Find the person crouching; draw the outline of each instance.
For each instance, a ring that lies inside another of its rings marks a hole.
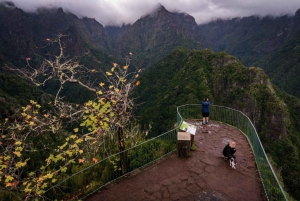
[[[233,141],[229,142],[224,148],[223,151],[224,159],[234,161],[236,157],[235,157],[234,153],[236,152],[235,145],[236,147],[236,143]]]

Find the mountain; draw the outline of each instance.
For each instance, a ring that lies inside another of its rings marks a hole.
[[[18,66],[24,66],[24,59],[33,56],[35,52],[42,51],[36,49],[43,46],[46,38],[52,38],[61,33],[69,35],[70,55],[80,55],[88,49],[91,53],[91,60],[101,60],[97,57],[106,60],[106,65],[113,60],[124,58],[130,52],[134,53],[133,65],[142,68],[148,68],[178,47],[183,47],[191,49],[200,49],[207,48],[217,52],[225,51],[237,57],[244,65],[249,67],[254,66],[261,67],[276,85],[290,94],[300,98],[300,79],[298,78],[299,54],[298,50],[300,25],[299,20],[299,9],[294,16],[270,17],[264,17],[252,16],[227,20],[218,20],[202,25],[197,25],[194,18],[188,14],[184,13],[170,12],[160,5],[150,14],[143,16],[131,25],[124,25],[120,27],[109,26],[105,27],[94,19],[86,18],[80,19],[71,13],[64,12],[61,8],[45,9],[40,8],[36,13],[26,13],[16,7],[11,3],[1,3],[0,8],[0,63],[4,60]],[[89,65],[97,67],[97,62]]]
[[[175,47],[199,48],[201,47],[199,43],[195,41],[193,32],[197,29],[197,24],[192,16],[182,13],[174,13],[167,11],[161,4],[150,14],[142,17],[133,24],[118,40],[118,48],[116,54],[121,57],[123,53],[132,52],[136,55],[135,59],[138,66],[149,67],[172,51]]]
[[[0,33],[0,51],[5,61],[14,65],[20,67],[25,65],[25,58],[33,58],[37,53],[42,55],[54,51],[43,47],[47,46],[46,39],[51,39],[56,38],[58,34],[69,35],[68,39],[63,41],[69,56],[79,56],[87,51],[91,52],[90,56],[95,57],[95,53],[103,59],[105,57],[110,58],[107,54],[109,48],[109,41],[103,26],[95,20],[86,18],[80,19],[76,16],[70,13],[65,13],[61,8],[57,9],[40,9],[35,13],[27,13],[16,7],[12,6],[8,6],[2,3],[0,6],[0,24],[1,28]]]
[[[285,91],[300,98],[299,63],[299,56],[300,56],[298,48],[299,44],[299,40],[300,23],[299,18],[300,8],[295,14],[295,16],[269,17],[270,16],[264,17],[253,16],[241,18],[235,18],[231,20],[218,20],[204,25],[200,25],[197,39],[206,47],[216,52],[225,51],[241,60],[242,63],[247,66],[257,66],[263,68],[268,75],[275,84]]]
[[[299,145],[300,141],[300,125],[299,121],[300,115],[300,100],[276,88],[262,69],[253,67],[249,68],[245,67],[236,57],[231,56],[226,53],[214,53],[209,50],[190,50],[178,49],[155,65],[155,66],[143,73],[140,80],[142,84],[136,89],[137,102],[143,103],[137,111],[142,125],[146,125],[152,121],[152,132],[150,135],[156,136],[169,130],[173,127],[176,121],[176,107],[180,105],[189,104],[199,104],[204,97],[208,97],[212,104],[217,105],[224,105],[241,111],[251,119],[270,158],[275,163],[275,167],[280,168],[286,190],[298,200],[300,197],[300,183],[295,177],[298,173],[300,166],[300,149]]]

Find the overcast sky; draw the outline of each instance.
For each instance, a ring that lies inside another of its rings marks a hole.
[[[110,25],[132,24],[142,16],[151,12],[160,3],[168,10],[172,12],[177,11],[187,13],[194,17],[198,24],[202,24],[218,18],[226,19],[230,19],[234,17],[243,17],[253,15],[265,16],[268,15],[276,16],[289,15],[294,15],[296,11],[300,8],[300,0],[10,0],[18,7],[28,12],[34,12],[39,7],[62,7],[66,11],[72,12],[79,17],[85,17],[94,18],[99,22],[105,26]],[[6,0],[0,0],[0,1],[8,1]]]

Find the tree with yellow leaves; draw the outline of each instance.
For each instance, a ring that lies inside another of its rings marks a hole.
[[[75,58],[69,59],[65,57],[62,41],[63,35],[59,35],[56,39],[45,39],[50,44],[57,44],[60,51],[58,55],[53,55],[51,59],[42,58],[43,62],[38,68],[31,65],[32,58],[26,58],[27,66],[22,69],[15,69],[7,65],[6,69],[13,70],[20,76],[30,81],[38,86],[43,86],[49,81],[54,79],[59,81],[60,85],[56,94],[52,102],[48,103],[53,108],[50,110],[44,110],[40,104],[32,100],[27,106],[23,107],[20,113],[16,113],[16,118],[8,118],[0,124],[0,189],[4,191],[20,192],[23,200],[32,200],[30,199],[41,197],[46,190],[57,181],[57,177],[62,173],[66,172],[71,164],[82,163],[89,161],[96,163],[98,160],[94,154],[90,159],[83,157],[87,148],[92,146],[99,147],[103,142],[103,136],[116,137],[119,151],[125,151],[125,141],[124,130],[129,124],[133,117],[134,103],[130,95],[132,91],[140,82],[136,80],[139,76],[140,70],[128,71],[130,63],[130,57],[125,58],[124,66],[114,63],[109,71],[104,72],[94,69],[89,69],[79,63]],[[61,91],[66,83],[76,83],[95,94],[95,99],[89,101],[82,105],[75,103],[67,103],[61,96]],[[43,151],[48,149],[49,153],[45,159],[43,164],[34,171],[26,172],[27,165],[31,162],[30,153]],[[63,139],[63,143],[57,146],[55,150],[50,150],[54,146],[46,143],[42,149],[38,150],[33,144],[32,139],[45,138],[54,135]],[[97,73],[101,73],[106,79],[101,82],[97,85],[93,85],[81,79],[82,75],[88,76]],[[122,172],[126,173],[126,154],[122,153],[120,163]],[[72,133],[66,131],[64,126],[79,123],[81,127],[74,127]]]

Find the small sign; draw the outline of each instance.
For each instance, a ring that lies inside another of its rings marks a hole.
[[[186,132],[180,132],[176,133],[178,134],[177,138],[178,137],[177,139],[180,140],[191,140],[191,136],[190,133]]]
[[[193,135],[195,135],[196,131],[196,126],[188,123],[184,121],[183,121],[179,128],[179,129],[183,131],[188,132]]]

